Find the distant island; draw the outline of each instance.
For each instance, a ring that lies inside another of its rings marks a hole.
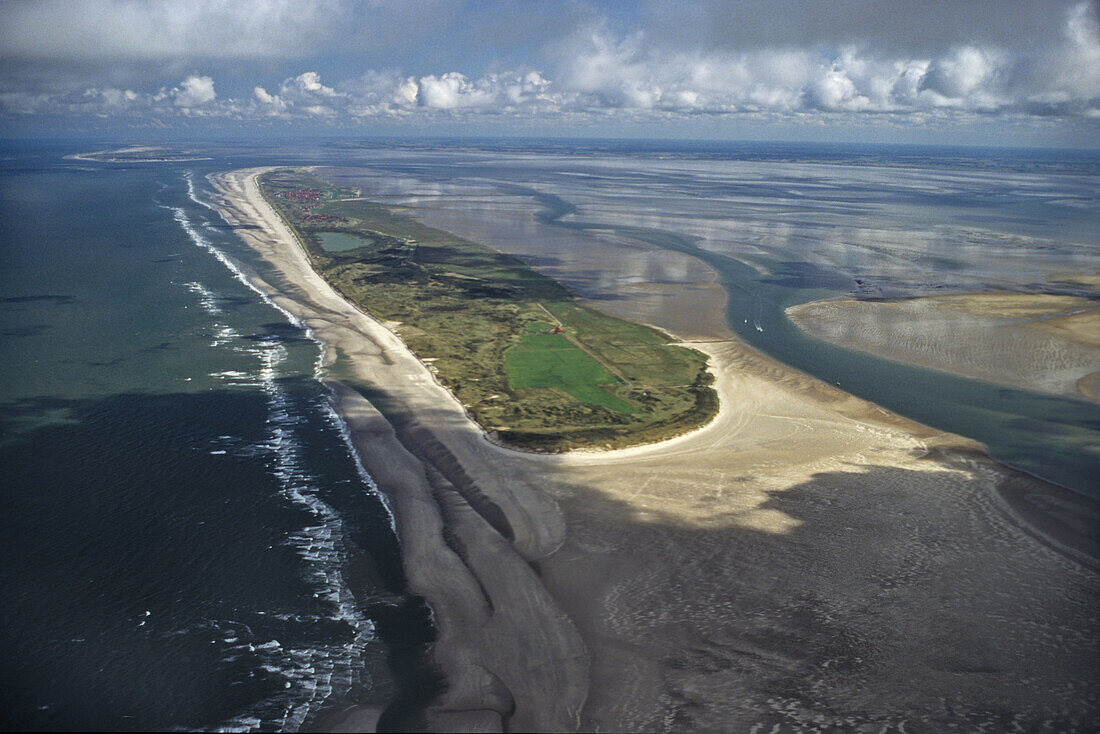
[[[211,160],[210,156],[201,156],[192,151],[151,146],[135,146],[102,151],[74,154],[65,157],[71,160],[77,160],[114,163],[181,162]]]
[[[676,344],[666,333],[602,313],[578,303],[564,287],[511,256],[429,226],[388,207],[368,201],[303,169],[276,169],[258,177],[262,193],[295,233],[316,271],[349,300],[392,328],[491,435],[514,447],[546,451],[592,448],[608,449],[659,441],[704,425],[716,415],[719,406],[705,354]]]

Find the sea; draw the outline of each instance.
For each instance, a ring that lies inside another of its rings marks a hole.
[[[400,549],[385,500],[354,454],[326,387],[325,346],[242,277],[245,268],[279,281],[214,210],[210,173],[249,166],[322,164],[336,167],[366,195],[428,211],[478,210],[478,221],[455,220],[455,230],[519,222],[501,236],[524,240],[528,255],[548,231],[584,249],[616,237],[691,256],[714,270],[730,296],[725,317],[731,329],[767,353],[912,418],[980,440],[1001,460],[1094,496],[1100,471],[1100,415],[1093,403],[995,386],[891,362],[811,341],[784,319],[785,307],[850,291],[852,273],[886,263],[884,231],[939,232],[940,239],[889,262],[893,294],[906,292],[907,257],[919,249],[921,282],[1026,284],[1037,262],[1045,272],[1100,270],[1100,156],[1090,152],[656,141],[305,141],[187,143],[190,161],[100,162],[69,157],[134,141],[6,140],[0,144],[0,488],[2,502],[0,728],[7,730],[297,730],[315,727],[324,713],[357,704],[395,711],[417,698],[415,664],[432,638],[430,616],[405,585]],[[583,295],[599,300],[600,290],[564,257],[540,264]],[[952,249],[945,226],[969,233],[969,248]],[[977,272],[993,250],[1007,266]]]

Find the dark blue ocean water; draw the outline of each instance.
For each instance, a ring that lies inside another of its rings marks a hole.
[[[298,728],[322,707],[347,702],[386,704],[395,694],[384,647],[375,630],[372,608],[399,602],[402,582],[397,548],[386,509],[351,456],[322,384],[315,380],[320,346],[233,275],[232,262],[250,255],[214,212],[201,204],[205,183],[201,164],[97,165],[62,159],[63,147],[13,148],[0,166],[0,466],[4,524],[0,572],[3,663],[0,667],[0,729]]]

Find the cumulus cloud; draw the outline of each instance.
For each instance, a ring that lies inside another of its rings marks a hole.
[[[364,117],[383,114],[389,115],[404,114],[415,107],[419,88],[416,79],[391,70],[387,71],[369,70],[357,78],[346,81],[340,85],[340,90],[347,95],[348,104],[347,111],[354,117]]]
[[[280,116],[285,115],[287,108],[286,102],[282,100],[280,96],[268,93],[267,90],[260,86],[253,87],[253,96],[262,109],[272,116]]]
[[[518,72],[511,72],[490,74],[475,80],[468,79],[465,75],[455,72],[446,73],[439,76],[431,75],[407,80],[404,89],[410,92],[415,85],[416,91],[416,102],[418,106],[435,110],[449,110],[473,108],[502,111],[547,102],[553,104],[556,100],[550,91],[550,84],[538,71]]]
[[[253,94],[257,101],[262,104],[275,106],[280,104],[281,100],[277,97],[268,93],[262,86],[255,86],[253,89]]]
[[[340,96],[334,89],[321,83],[320,76],[316,71],[308,71],[288,80],[283,83],[282,90],[282,95],[292,95],[300,99],[304,98],[308,99],[317,97],[324,98],[330,98]]]
[[[616,42],[598,31],[567,51],[562,81],[567,88],[578,93],[588,106],[718,113],[753,112],[793,113],[811,111],[842,112],[899,112],[946,105],[956,99],[958,107],[985,106],[991,96],[985,87],[995,74],[999,60],[965,48],[939,60],[882,57],[851,46],[836,52],[795,49],[762,49],[733,54],[724,52],[688,53],[647,46],[637,37]],[[927,86],[939,89],[936,97],[920,94]]]
[[[207,76],[191,75],[183,80],[179,87],[174,88],[171,92],[174,104],[178,107],[187,108],[194,108],[203,106],[213,101],[216,97],[213,79]]]
[[[140,94],[128,89],[122,89],[109,87],[92,87],[62,95],[20,92],[10,92],[0,93],[0,108],[9,112],[26,115],[60,113],[93,115],[102,117],[140,109],[148,102],[150,96]]]
[[[104,88],[89,88],[83,92],[83,97],[93,105],[118,110],[130,107],[140,97],[137,93],[128,89],[124,90],[111,87]]]
[[[561,74],[553,91],[578,93],[582,106],[710,113],[765,112],[781,114],[810,112],[911,114],[961,112],[1029,114],[1043,111],[1037,103],[1044,102],[1046,114],[1091,115],[1100,97],[1100,30],[1093,5],[1084,2],[1072,8],[1064,22],[1062,42],[1053,48],[1028,54],[1012,53],[999,47],[970,44],[957,45],[934,57],[885,55],[854,44],[838,49],[761,48],[732,53],[720,50],[687,52],[650,42],[638,34],[617,40],[602,28],[591,29],[562,48]]]
[[[269,101],[256,94],[257,99],[279,113],[293,114],[297,113],[313,116],[329,117],[338,114],[344,107],[347,95],[322,82],[320,74],[314,71],[308,71],[282,81],[277,95],[264,95],[270,97]]]
[[[983,90],[988,93],[996,77],[1005,67],[1004,59],[995,51],[990,51],[972,46],[965,46],[944,57],[933,61],[921,81],[921,89],[929,90],[947,99],[964,100]]]
[[[94,86],[62,93],[31,93],[20,91],[11,91],[0,93],[0,110],[10,114],[63,114],[105,116],[124,114],[189,114],[198,109],[213,103],[216,98],[213,81],[209,76],[191,75],[172,88],[162,88],[154,92],[142,92],[110,86]]]
[[[503,113],[547,111],[558,109],[563,96],[552,91],[552,84],[536,70],[496,72],[473,79],[459,72],[447,72],[439,75],[407,76],[392,71],[386,72],[369,71],[359,78],[340,85],[350,113],[359,117],[379,114],[405,116],[417,111],[428,114],[439,113]]]
[[[1100,24],[1095,5],[1083,3],[1071,10],[1065,27],[1065,42],[1048,59],[1039,77],[1047,81],[1039,84],[1040,89],[1032,95],[1032,101],[1048,104],[1053,112],[1077,111],[1090,117],[1100,116]]]
[[[434,109],[455,109],[460,107],[483,106],[491,100],[491,91],[472,85],[465,76],[456,72],[449,72],[437,77],[433,75],[424,77],[419,81],[417,97],[417,102],[422,106]]]

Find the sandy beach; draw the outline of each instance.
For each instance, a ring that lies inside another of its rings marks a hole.
[[[426,725],[435,731],[580,730],[770,731],[776,726],[800,730],[909,731],[960,728],[1089,730],[1100,712],[1095,654],[1098,638],[1095,503],[996,464],[971,442],[906,420],[769,359],[731,337],[690,343],[709,355],[721,402],[719,417],[702,429],[658,444],[615,451],[543,455],[512,451],[489,442],[459,404],[390,330],[342,299],[314,272],[291,232],[260,196],[252,168],[213,176],[219,210],[243,240],[282,275],[277,284],[249,273],[252,282],[329,346],[325,356],[370,389],[371,403],[347,383],[330,380],[337,409],[349,426],[358,453],[393,510],[410,587],[430,604],[440,633],[431,653],[449,688],[425,713]],[[344,713],[340,725],[355,728],[355,711]],[[363,712],[362,727],[373,725],[378,712]],[[678,333],[657,314],[653,325]]]

